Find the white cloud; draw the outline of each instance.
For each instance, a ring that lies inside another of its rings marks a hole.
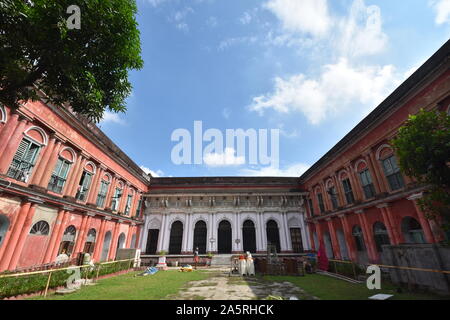
[[[244,12],[244,13],[239,20],[241,24],[246,25],[250,23],[252,19],[252,17],[248,12]]]
[[[235,45],[242,44],[249,44],[254,43],[257,41],[257,37],[253,36],[249,37],[244,37],[246,36],[243,37],[229,38],[221,41],[218,47],[219,52],[220,51],[223,51],[228,48]]]
[[[439,25],[446,23],[450,23],[450,0],[431,0],[430,2],[429,0],[429,5],[433,8],[436,14],[435,23]]]
[[[240,172],[241,175],[248,176],[258,176],[273,177],[277,176],[286,177],[298,177],[306,171],[310,166],[306,164],[302,163],[295,163],[283,169],[279,169],[274,167],[266,167],[255,169],[242,169]]]
[[[224,108],[222,111],[222,115],[225,119],[229,119],[229,118],[231,114],[231,110],[228,108]]]
[[[140,167],[146,174],[150,174],[154,177],[159,177],[164,176],[164,172],[160,170],[155,171],[150,169],[147,167],[141,165]]]
[[[262,6],[271,10],[283,24],[283,30],[270,30],[267,35],[265,43],[278,46],[296,46],[309,49],[320,47],[323,52],[333,54],[337,53],[339,57],[353,58],[359,56],[373,55],[382,52],[387,47],[388,38],[382,29],[382,20],[380,7],[374,5],[366,6],[363,0],[354,0],[347,16],[333,16],[328,13],[328,0],[309,0],[305,1],[289,0],[270,0]],[[305,33],[312,35],[306,38]]]
[[[282,23],[284,29],[290,32],[298,32],[310,34],[316,36],[318,36],[326,34],[332,23],[328,10],[327,0],[270,0],[264,4],[264,7],[272,11],[279,19]]]
[[[114,123],[124,125],[126,122],[122,119],[119,116],[119,114],[108,111],[105,111],[102,119],[99,123],[99,124],[108,123]]]
[[[349,57],[371,55],[381,52],[386,48],[389,39],[382,29],[382,21],[380,8],[374,5],[366,6],[365,5],[363,0],[355,0],[352,5],[350,11],[349,16],[339,20],[338,24],[337,46],[340,50],[342,56]]]
[[[154,7],[156,7],[163,3],[164,2],[166,2],[166,0],[144,0],[144,2],[148,3]]]
[[[259,112],[261,114],[267,109],[272,109],[281,113],[299,112],[304,114],[310,123],[319,124],[329,116],[333,116],[341,112],[348,110],[351,105],[361,110],[362,105],[366,109],[375,107],[399,82],[399,76],[394,72],[395,68],[391,65],[381,67],[375,66],[352,67],[344,57],[337,63],[324,66],[320,75],[315,78],[309,78],[303,74],[298,74],[285,79],[279,77],[275,78],[275,87],[273,92],[253,98],[250,110]]]
[[[218,19],[216,17],[212,16],[210,17],[206,20],[206,22],[207,26],[212,27],[216,27],[218,24]]]
[[[210,167],[235,166],[237,166],[245,164],[245,156],[236,156],[236,151],[232,148],[225,148],[225,151],[222,153],[208,153],[204,155],[203,160],[206,165]]]
[[[177,11],[167,19],[171,22],[174,23],[175,27],[180,30],[187,32],[189,31],[189,27],[185,20],[188,15],[194,13],[194,10],[190,7],[186,7],[181,10]]]

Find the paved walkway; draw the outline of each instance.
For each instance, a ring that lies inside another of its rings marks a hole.
[[[167,298],[174,300],[258,300],[265,299],[270,296],[283,297],[283,299],[317,300],[317,298],[308,294],[298,287],[289,282],[273,282],[264,280],[260,277],[251,277],[229,276],[228,272],[229,268],[223,269],[211,269],[206,272],[211,273],[211,277],[205,280],[189,282],[178,294]]]

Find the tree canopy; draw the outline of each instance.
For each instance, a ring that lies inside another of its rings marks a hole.
[[[407,175],[415,178],[418,182],[429,186],[429,190],[425,192],[424,196],[419,202],[423,210],[427,213],[429,218],[435,218],[439,215],[443,220],[444,228],[448,230],[450,223],[450,116],[443,112],[420,110],[418,114],[410,116],[406,123],[400,128],[397,136],[392,142],[399,157],[399,163],[402,170]]]
[[[22,101],[38,99],[39,92],[44,93],[48,102],[58,105],[69,104],[74,111],[84,115],[94,121],[99,121],[106,109],[115,112],[126,111],[125,99],[131,92],[132,87],[128,79],[128,70],[143,68],[143,62],[140,56],[140,36],[135,17],[137,10],[135,0],[1,0],[0,8],[0,102],[11,107],[18,107]],[[71,4],[78,6],[81,13],[81,29],[68,28],[68,20],[71,14],[66,11]]]

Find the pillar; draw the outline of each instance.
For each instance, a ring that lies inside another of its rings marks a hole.
[[[122,220],[118,220],[115,224],[112,236],[111,244],[109,253],[108,258],[108,260],[114,260],[117,248],[118,237],[119,235],[119,230],[121,222],[120,221]]]
[[[388,202],[383,204],[377,205],[377,207],[380,211],[382,215],[384,225],[385,225],[392,245],[398,245],[400,242],[397,232],[395,228],[395,225],[393,225],[388,213],[387,208],[389,206]]]
[[[158,253],[163,250],[165,245],[164,243],[166,225],[167,215],[168,214],[163,213],[162,216],[162,220],[159,235],[158,234],[157,253]],[[143,243],[143,249],[144,251],[146,247],[146,243]],[[151,219],[147,216],[146,220],[147,218],[148,220]],[[146,230],[145,231],[148,235],[148,230]]]
[[[90,220],[91,218],[88,214],[84,214],[81,225],[79,234],[78,235],[74,249],[74,254],[78,253],[83,251],[86,237],[88,228],[90,224]]]
[[[48,164],[49,160],[50,157],[53,152],[55,145],[56,140],[54,136],[52,136],[49,141],[46,147],[45,148],[44,152],[40,161],[36,164],[34,172],[32,175],[30,182],[31,185],[39,185],[39,183],[44,172]]]
[[[78,171],[74,172],[74,178],[71,182],[71,186],[69,186],[67,196],[72,197],[72,198],[75,197],[78,190],[79,183],[87,160],[85,157],[81,156],[80,155],[81,158],[80,165],[77,170]]]
[[[342,259],[342,255],[341,254],[338,240],[336,234],[334,226],[332,221],[330,217],[329,219],[326,220],[327,222],[330,235],[332,244],[333,252],[336,259],[340,260]]]
[[[431,244],[437,242],[436,239],[435,239],[428,220],[417,202],[418,199],[422,198],[422,193],[417,193],[419,194],[414,194],[408,197],[407,199],[412,201],[414,205],[420,223],[424,232],[424,235],[427,242]]]
[[[366,155],[366,159],[367,163],[369,166],[373,183],[377,193],[387,192],[388,190],[385,185],[380,166],[378,162],[375,158],[372,151]]]
[[[8,269],[12,270],[16,269],[19,259],[22,253],[23,248],[27,237],[29,233],[35,212],[36,209],[39,203],[43,203],[42,201],[38,200],[31,200],[33,201],[28,212],[18,240],[16,246],[14,250],[14,254],[11,259]]]
[[[8,269],[13,255],[16,249],[17,244],[21,235],[23,227],[29,211],[32,204],[29,200],[25,200],[21,205],[20,210],[17,214],[17,216],[14,222],[9,240],[6,244],[5,242],[2,247],[5,247],[0,263],[0,272]],[[20,252],[17,253],[20,254]]]
[[[0,132],[0,154],[3,154],[3,152],[10,139],[11,136],[15,130],[18,125],[19,121],[19,114],[15,112],[11,112],[11,113],[8,120],[1,131]]]
[[[344,236],[346,243],[348,251],[349,256],[352,261],[357,261],[357,255],[355,243],[354,244],[352,232],[348,223],[347,216],[344,214],[338,216],[341,220],[344,231]]]
[[[107,217],[103,217],[101,221],[101,222],[97,238],[96,237],[96,242],[94,247],[93,258],[95,261],[99,261],[100,260],[103,243],[104,242],[105,230],[107,220],[105,218]]]
[[[71,213],[72,210],[73,212],[73,208],[67,208],[66,206],[65,210],[64,217],[61,225],[58,231],[52,253],[52,257],[56,258],[57,256],[61,241],[62,238],[68,223]]]
[[[71,187],[75,178],[80,166],[82,158],[81,155],[78,155],[75,163],[72,165],[71,166],[66,182],[63,189],[63,194],[67,196],[69,196]]]
[[[359,211],[355,211],[355,212],[358,216],[359,221],[363,230],[363,236],[368,252],[369,260],[372,262],[377,261],[379,257],[374,241],[373,233],[372,230],[368,224],[367,219],[365,215],[363,210],[357,210]]]
[[[17,150],[17,148],[23,136],[23,133],[27,124],[27,120],[23,117],[19,119],[18,124],[11,135],[9,140],[3,150],[2,155],[0,159],[0,174],[4,174],[6,175],[10,165]]]
[[[52,255],[53,250],[56,243],[56,238],[60,229],[62,224],[65,211],[64,208],[60,208],[58,211],[57,217],[54,223],[48,246],[42,262],[44,264],[52,262],[54,257]]]

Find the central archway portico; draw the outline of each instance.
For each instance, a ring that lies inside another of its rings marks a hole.
[[[151,191],[145,195],[145,223],[144,238],[141,242],[141,248],[147,255],[153,255],[157,246],[157,252],[164,251],[170,255],[192,255],[197,246],[200,254],[233,254],[249,251],[255,254],[266,255],[268,242],[275,244],[280,254],[293,254],[300,253],[298,247],[301,245],[305,251],[310,249],[309,236],[305,232],[303,197],[305,193],[298,189],[296,178],[265,178],[218,177],[214,178],[152,178]],[[294,246],[297,252],[293,252]]]
[[[232,252],[232,229],[231,224],[230,222],[226,220],[222,220],[219,224],[218,229],[218,235],[217,252],[220,254],[231,254]]]

